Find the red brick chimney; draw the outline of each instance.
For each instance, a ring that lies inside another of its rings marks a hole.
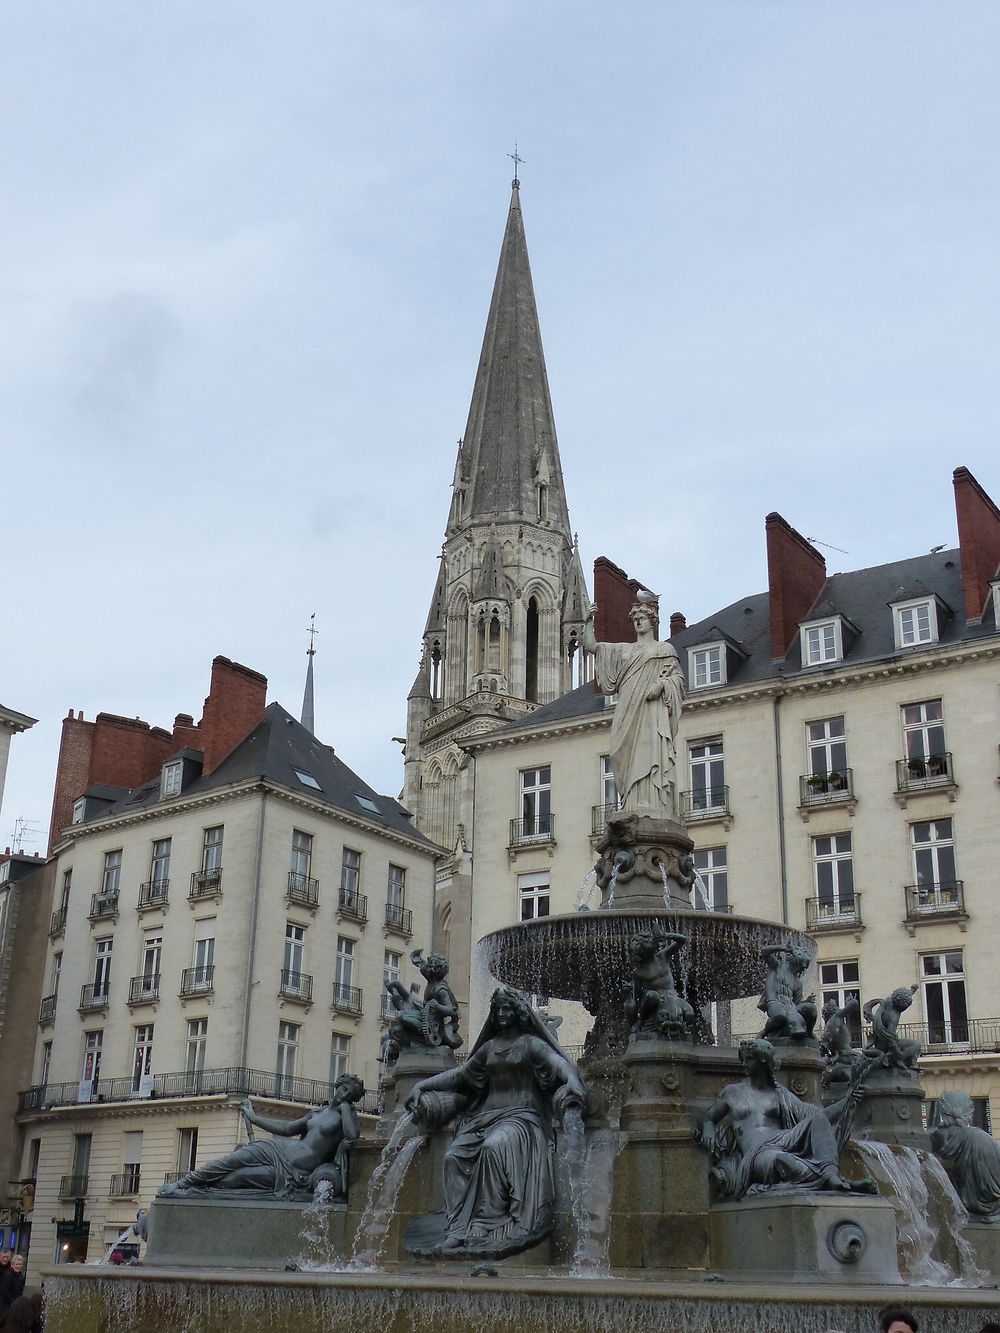
[[[595,619],[595,637],[600,642],[634,642],[636,638],[635,631],[628,614],[639,590],[649,591],[642,583],[629,577],[626,572],[615,565],[606,557],[600,556],[594,562],[594,599],[597,609]]]
[[[1000,561],[1000,510],[966,467],[958,467],[953,474],[966,619],[970,623],[980,623],[989,595],[991,581],[995,579]]]
[[[768,573],[772,660],[777,661],[785,657],[797,634],[799,622],[805,618],[822,590],[827,577],[824,557],[778,513],[772,511],[765,520]]]
[[[687,628],[686,616],[680,612],[676,611],[670,614],[669,627],[669,635],[672,637]]]
[[[210,692],[205,701],[200,727],[200,745],[204,752],[203,773],[208,776],[263,718],[266,701],[267,679],[258,672],[218,655],[213,661]]]

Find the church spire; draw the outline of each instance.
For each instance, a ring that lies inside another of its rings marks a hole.
[[[314,702],[314,686],[313,659],[315,655],[315,637],[318,632],[315,627],[315,611],[311,616],[308,631],[310,637],[307,652],[308,661],[301,716],[301,723],[310,733],[315,734]]]
[[[482,522],[511,520],[541,523],[563,536],[568,546],[572,540],[521,209],[519,183],[515,177],[486,329],[457,471],[464,489],[461,505],[452,510],[452,528]]]

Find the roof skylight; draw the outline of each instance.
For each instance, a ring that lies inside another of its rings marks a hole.
[[[295,775],[304,786],[314,789],[318,791],[322,791],[321,785],[314,776],[306,772],[294,768]]]

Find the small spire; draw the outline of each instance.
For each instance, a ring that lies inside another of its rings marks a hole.
[[[515,145],[514,152],[506,155],[514,162],[514,176],[512,182],[512,188],[516,190],[519,189],[519,178],[518,167],[526,160],[519,156],[516,140]]]
[[[314,686],[313,659],[315,655],[315,637],[318,633],[315,627],[315,611],[310,618],[310,624],[307,630],[310,637],[307,652],[308,661],[301,716],[301,723],[310,733],[315,734],[314,706]]]

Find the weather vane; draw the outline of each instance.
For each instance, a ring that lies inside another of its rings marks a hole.
[[[307,630],[310,637],[310,643],[306,653],[310,656],[315,655],[315,637],[319,632],[315,627],[315,617],[316,613],[311,613],[310,624]]]
[[[512,184],[516,187],[519,185],[518,167],[526,160],[519,156],[516,140],[515,145],[514,152],[506,155],[514,162],[515,171]]]

